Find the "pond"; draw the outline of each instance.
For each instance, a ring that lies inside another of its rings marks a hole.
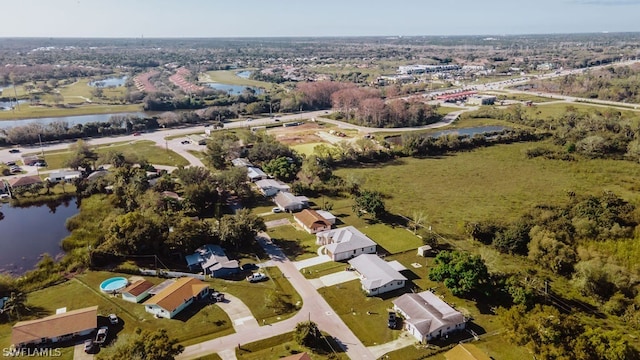
[[[0,101],[0,111],[11,111],[16,105],[17,104],[21,104],[26,103],[29,101],[27,100],[20,100],[16,101]]]
[[[257,95],[263,93],[262,89],[255,87],[240,85],[234,85],[219,83],[206,83],[207,86],[214,89],[219,90],[225,91],[231,95],[240,95],[245,89],[249,88],[254,90]]]
[[[253,71],[244,70],[246,71],[241,71],[236,73],[236,76],[246,79],[247,79],[251,76],[252,72]]]
[[[124,76],[120,77],[113,77],[107,78],[100,80],[89,82],[89,86],[95,87],[99,85],[100,83],[102,87],[116,87],[123,86],[125,83],[128,77],[127,76]]]
[[[67,201],[26,207],[14,207],[6,203],[0,206],[0,210],[4,217],[0,221],[0,272],[15,275],[20,275],[34,268],[41,258],[42,254],[46,253],[55,258],[61,257],[64,253],[60,246],[62,240],[70,234],[65,225],[66,220],[79,212],[75,199],[73,198]]]
[[[453,134],[457,134],[463,136],[467,136],[472,137],[477,134],[482,134],[498,132],[508,129],[508,128],[501,126],[480,126],[478,127],[464,128],[458,129],[454,129],[444,130],[433,133],[427,134],[423,134],[423,136],[434,137],[439,137],[444,135]],[[400,135],[386,137],[384,141],[398,145],[402,144],[402,136]]]
[[[101,114],[85,115],[61,117],[37,118],[33,118],[17,120],[5,120],[7,121],[0,120],[0,129],[4,129],[16,126],[22,126],[34,123],[45,125],[57,122],[68,122],[69,125],[83,124],[93,122],[108,122],[111,116],[116,115],[129,115],[141,117],[148,117],[148,115],[142,112],[132,112],[128,113],[115,113]]]

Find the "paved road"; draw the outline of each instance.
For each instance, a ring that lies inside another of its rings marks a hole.
[[[191,359],[214,353],[223,352],[227,354],[239,345],[244,344],[271,337],[280,334],[292,331],[297,323],[310,319],[318,324],[320,329],[332,335],[345,349],[348,356],[352,359],[372,360],[376,358],[359,340],[346,325],[338,315],[334,313],[330,306],[287,258],[277,246],[267,243],[268,234],[261,233],[259,241],[271,259],[287,278],[303,299],[303,306],[297,314],[286,320],[254,329],[249,332],[245,331],[186,347],[184,352],[177,359]]]

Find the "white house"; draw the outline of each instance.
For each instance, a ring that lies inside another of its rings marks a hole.
[[[326,253],[334,261],[346,260],[362,254],[375,254],[377,244],[353,226],[345,227],[316,233],[316,244],[325,246]]]
[[[319,213],[314,210],[309,209],[305,209],[298,213],[294,214],[294,218],[297,223],[304,229],[311,234],[314,234],[322,231],[331,230],[332,224],[321,216]]]
[[[82,177],[81,176],[81,172],[79,171],[61,171],[57,172],[51,172],[47,178],[45,178],[45,181],[49,181],[55,183],[63,180],[67,181]]]
[[[398,289],[404,287],[407,278],[400,273],[401,270],[407,270],[403,265],[396,261],[387,262],[374,254],[364,254],[348,261],[360,276],[362,288],[369,296],[377,295]]]
[[[155,295],[144,303],[146,311],[153,314],[157,317],[163,317],[169,319],[173,318],[181,311],[190,305],[196,300],[204,299],[209,293],[209,285],[197,279],[189,277],[183,277],[161,290]]]
[[[279,192],[289,192],[290,186],[280,181],[272,179],[265,179],[263,180],[259,180],[255,182],[255,183],[259,190],[264,196],[269,197],[276,195]]]
[[[274,201],[278,208],[284,211],[288,212],[292,212],[300,210],[304,208],[308,207],[309,198],[302,196],[296,196],[288,192],[278,192],[274,198]]]
[[[403,295],[393,301],[394,309],[404,317],[404,328],[420,341],[425,342],[444,336],[455,331],[463,330],[466,325],[466,320],[462,314],[454,309],[430,291],[425,291],[420,293],[411,293]]]
[[[154,285],[150,282],[146,280],[142,279],[135,282],[130,285],[124,289],[121,293],[123,300],[135,303],[139,303],[140,302],[150,295],[149,291]]]
[[[19,348],[29,344],[54,343],[70,340],[76,337],[85,336],[90,334],[97,329],[97,312],[98,306],[94,306],[66,312],[63,312],[40,319],[27,321],[21,321],[15,324],[12,329],[12,337],[11,342],[15,347]]]
[[[267,174],[259,168],[255,167],[247,167],[247,175],[249,179],[251,182],[255,182],[259,180],[266,179],[268,178]]]

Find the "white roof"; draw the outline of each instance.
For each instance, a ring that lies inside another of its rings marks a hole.
[[[405,294],[394,300],[393,304],[405,314],[409,323],[413,324],[423,336],[436,331],[444,326],[454,326],[465,321],[464,316],[430,291],[424,291],[426,292]]]
[[[350,265],[354,267],[362,277],[361,282],[364,288],[368,290],[376,289],[394,281],[403,280],[408,280],[384,260],[374,254],[362,254],[348,261]]]
[[[272,188],[276,188],[282,190],[286,189],[286,190],[290,189],[290,186],[280,181],[272,179],[262,179],[264,180],[259,180],[255,182],[258,187],[262,189]]]
[[[354,227],[350,226],[320,232],[316,234],[317,238],[329,239],[331,241],[324,247],[333,254],[347,252],[371,246],[376,246],[376,243]]]
[[[334,215],[327,211],[321,210],[316,210],[317,213],[325,219],[330,220],[334,219],[335,221],[336,217]]]
[[[264,177],[268,176],[259,168],[255,167],[247,167],[248,173],[248,177],[252,179],[255,178]]]

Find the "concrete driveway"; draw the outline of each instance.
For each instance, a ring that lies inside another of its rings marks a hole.
[[[216,303],[229,317],[236,332],[245,331],[259,327],[258,321],[255,319],[250,310],[240,299],[227,293],[224,293],[225,297],[225,301]]]
[[[407,332],[403,332],[398,339],[384,344],[373,346],[367,347],[372,352],[377,359],[388,353],[408,346],[412,345],[418,341]]]
[[[267,229],[268,229],[281,226],[290,225],[291,223],[289,219],[288,218],[284,218],[282,219],[274,220],[265,222],[265,225]]]
[[[295,262],[294,263],[295,267],[299,270],[304,268],[313,266],[332,261],[331,260],[331,258],[327,255],[321,255],[315,257]]]
[[[89,354],[84,351],[84,341],[83,341],[74,346],[74,354],[73,359],[76,360],[90,360],[94,359],[94,355],[93,354]]]
[[[319,278],[320,282],[312,282],[312,283],[316,289],[320,287],[326,287],[331,286],[350,281],[358,279],[358,277],[355,271],[341,271],[339,272],[323,276]]]

